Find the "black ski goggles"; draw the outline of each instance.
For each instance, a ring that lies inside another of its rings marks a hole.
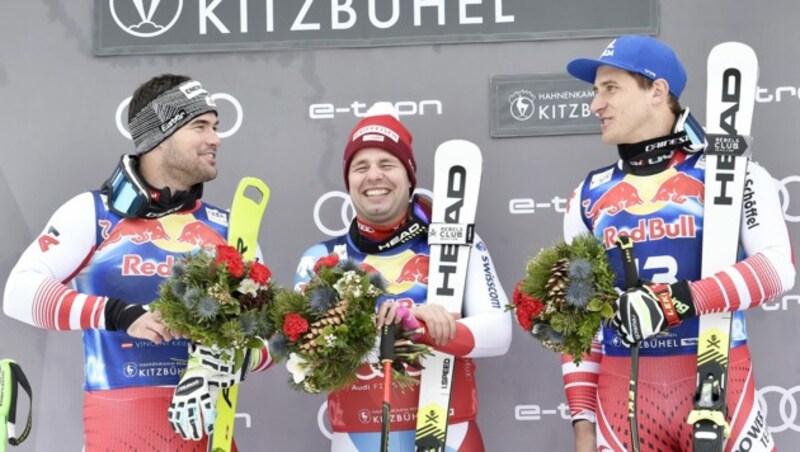
[[[107,205],[111,211],[126,218],[142,218],[149,208],[151,201],[151,195],[138,173],[138,158],[126,154],[121,157],[119,163],[110,177],[103,185],[103,189],[107,192]]]

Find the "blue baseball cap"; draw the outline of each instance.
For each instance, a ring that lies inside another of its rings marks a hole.
[[[685,86],[687,79],[686,71],[673,50],[665,44],[649,36],[639,35],[625,35],[617,38],[609,44],[598,59],[579,58],[571,61],[566,68],[568,73],[579,79],[594,84],[597,70],[599,66],[606,65],[640,74],[652,80],[664,79],[668,82],[670,91],[678,99]]]

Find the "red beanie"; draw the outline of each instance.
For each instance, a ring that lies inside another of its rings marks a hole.
[[[404,166],[410,182],[412,193],[416,185],[416,165],[412,148],[412,137],[410,133],[399,121],[397,112],[392,104],[388,102],[377,102],[367,112],[365,117],[360,120],[350,135],[344,154],[343,163],[345,186],[349,192],[349,183],[348,176],[350,163],[357,152],[363,148],[374,147],[382,149],[397,157]]]

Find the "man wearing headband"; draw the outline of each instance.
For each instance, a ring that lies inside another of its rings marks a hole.
[[[653,37],[628,35],[613,40],[597,59],[575,59],[566,66],[569,74],[594,85],[595,95],[590,108],[600,121],[602,143],[618,146],[619,161],[589,173],[572,195],[564,220],[564,233],[566,240],[591,231],[606,247],[609,260],[616,273],[618,287],[624,289],[622,259],[614,243],[616,234],[626,234],[633,240],[641,284],[616,300],[617,313],[610,326],[603,327],[591,351],[577,367],[570,356],[562,356],[562,371],[578,451],[632,451],[628,421],[628,392],[631,361],[629,343],[640,342],[637,419],[641,451],[691,451],[693,426],[687,423],[695,394],[698,315],[731,311],[733,319],[727,395],[728,417],[731,433],[726,450],[773,451],[774,443],[764,423],[764,413],[756,399],[743,313],[791,289],[795,276],[789,239],[773,178],[760,165],[750,161],[745,185],[758,209],[758,221],[752,222],[743,211],[739,244],[747,258],[709,277],[700,279],[704,198],[704,141],[701,130],[678,102],[687,80],[685,69],[672,49]],[[757,440],[747,436],[759,431]]]
[[[128,122],[136,152],[125,156],[101,189],[83,193],[66,202],[53,215],[38,238],[26,249],[8,278],[3,305],[7,315],[37,327],[55,331],[83,330],[85,365],[83,420],[85,451],[113,450],[122,451],[147,450],[180,451],[206,450],[206,445],[184,440],[172,430],[166,417],[174,389],[186,365],[188,342],[164,326],[158,312],[149,312],[146,305],[156,298],[158,285],[171,274],[174,259],[203,245],[226,243],[228,212],[202,202],[203,183],[214,179],[217,174],[216,160],[220,145],[216,105],[200,83],[185,76],[167,74],[153,78],[136,89],[129,106]],[[217,380],[232,377],[203,368],[196,371],[206,388]],[[264,369],[270,360],[264,352],[251,359],[249,370]],[[191,426],[201,437],[204,419],[197,418]]]
[[[447,312],[442,306],[426,304],[430,249],[427,242],[427,226],[430,222],[430,201],[412,194],[416,185],[416,163],[412,149],[412,136],[401,122],[393,105],[380,101],[371,108],[350,134],[343,156],[344,181],[356,214],[348,234],[314,245],[302,257],[295,276],[296,290],[301,288],[311,279],[308,271],[318,259],[331,254],[358,262],[361,266],[380,273],[387,282],[387,294],[378,301],[378,324],[404,321],[404,325],[423,324],[427,331],[419,340],[439,350],[456,356],[453,378],[451,413],[447,439],[447,450],[478,452],[485,449],[477,423],[477,392],[473,359],[505,354],[511,342],[511,320],[504,308],[507,301],[484,243],[476,236],[470,258],[462,312]],[[382,376],[365,362],[357,372],[361,384],[328,394],[329,417],[333,432],[331,448],[333,452],[380,451],[381,428]],[[419,384],[401,391],[393,391],[392,416],[389,449],[394,452],[414,451]],[[411,368],[410,375],[420,375]]]

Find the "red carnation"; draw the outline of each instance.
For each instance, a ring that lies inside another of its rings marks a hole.
[[[321,267],[325,267],[332,268],[339,263],[339,257],[334,254],[326,256],[321,258],[316,262],[314,266],[314,270],[315,274],[318,274]]]
[[[243,276],[245,268],[241,254],[233,247],[219,243],[216,247],[216,257],[215,262],[218,266],[224,264],[231,275],[237,278],[239,278]]]
[[[526,331],[530,332],[532,328],[534,319],[538,318],[544,309],[544,304],[539,300],[522,292],[521,287],[521,281],[515,287],[513,294],[512,301],[516,308],[516,316],[519,323]]]
[[[250,268],[249,278],[261,285],[266,285],[271,276],[271,272],[268,267],[258,262],[253,262]]]
[[[296,342],[303,333],[307,332],[309,326],[307,320],[297,313],[293,313],[286,315],[284,319],[283,332],[289,339],[292,342]]]

